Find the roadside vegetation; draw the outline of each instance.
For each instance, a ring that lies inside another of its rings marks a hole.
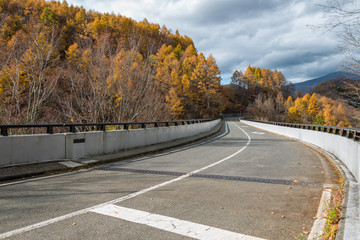
[[[278,69],[264,69],[249,65],[245,72],[235,70],[229,85],[221,85],[220,70],[213,55],[206,56],[197,51],[192,39],[179,33],[149,22],[145,19],[139,22],[120,15],[87,11],[81,7],[76,7],[63,2],[36,0],[0,0],[0,124],[77,122],[75,123],[145,121],[219,117],[223,113],[245,113],[248,118],[257,120],[274,121],[353,127],[359,126],[360,117],[356,119],[358,89],[356,80],[348,83],[351,89],[346,91],[349,95],[350,105],[328,94],[324,96],[317,93],[295,96],[294,87]]]
[[[221,93],[220,71],[214,58],[197,51],[191,38],[182,35],[177,31],[173,32],[165,27],[150,23],[145,19],[139,22],[120,15],[99,13],[68,5],[65,1],[61,2],[38,0],[0,0],[0,123],[31,123],[74,122],[108,122],[170,120],[176,118],[204,118],[218,116],[224,105],[224,99]]]

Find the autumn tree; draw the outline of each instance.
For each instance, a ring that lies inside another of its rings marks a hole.
[[[56,87],[62,70],[61,64],[59,64],[59,55],[58,48],[60,32],[54,26],[55,20],[55,16],[49,9],[45,9],[40,19],[42,23],[37,24],[31,23],[22,26],[23,30],[20,30],[13,34],[7,45],[6,59],[1,72],[1,80],[3,90],[1,96],[5,104],[4,108],[5,116],[10,121],[17,119],[23,122],[34,123],[38,121],[44,113],[41,108],[49,98]]]
[[[360,16],[360,6],[358,1],[351,1],[329,0],[322,6],[328,21],[326,23],[320,26],[325,32],[331,31],[336,32],[337,36],[338,36],[339,48],[347,57],[342,66],[344,71],[350,73],[350,78],[356,77],[358,80],[360,73],[360,60],[359,56],[360,44],[360,34],[359,30],[360,24],[359,20]],[[360,100],[360,81],[354,81],[352,82],[344,82],[347,90],[347,96],[351,102],[350,104],[358,108],[360,107],[359,101],[352,101],[352,99]],[[357,116],[350,116],[355,118]]]
[[[283,74],[277,70],[263,69],[249,65],[244,74],[240,71],[235,71],[231,79],[231,84],[233,92],[228,99],[234,105],[239,105],[242,111],[248,111],[249,117],[280,121],[284,120],[284,116],[287,109],[285,106],[285,99],[291,96],[291,84],[287,82]],[[275,113],[271,113],[267,110],[264,110],[260,103],[265,104],[267,109],[273,109]],[[228,109],[234,108],[228,104]],[[256,114],[256,111],[263,112],[260,114]]]
[[[8,123],[14,122],[25,123],[65,121],[88,122],[113,121],[161,120],[178,118],[211,117],[217,116],[224,106],[220,82],[220,71],[213,56],[206,57],[197,51],[191,38],[152,23],[145,19],[139,22],[120,15],[87,11],[82,7],[76,7],[63,2],[36,0],[10,0],[0,2],[0,121]],[[203,71],[203,75],[196,75],[195,71]]]
[[[313,95],[306,94],[304,97],[298,98],[293,102],[289,97],[285,104],[288,109],[287,112],[287,118],[289,122],[311,124],[318,125],[341,126],[350,126],[350,123],[343,108],[341,104],[329,98],[314,93]]]

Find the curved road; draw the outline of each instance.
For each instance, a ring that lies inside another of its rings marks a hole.
[[[311,231],[324,187],[336,185],[339,178],[332,166],[322,155],[300,143],[235,122],[227,121],[220,133],[212,138],[157,154],[131,159],[77,172],[4,185],[0,185],[0,238],[19,239],[255,239],[294,239],[303,232]]]

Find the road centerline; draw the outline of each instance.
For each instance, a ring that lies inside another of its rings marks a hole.
[[[34,224],[24,227],[20,228],[0,234],[0,239],[6,238],[39,228],[71,218],[79,215],[84,214],[97,208],[99,208],[107,205],[112,204],[118,203],[135,197],[151,191],[172,183],[177,182],[184,179],[189,177],[199,172],[215,166],[237,155],[245,150],[249,146],[251,142],[251,138],[247,132],[243,130],[243,129],[233,122],[230,122],[234,125],[247,136],[248,140],[246,144],[238,150],[232,154],[218,161],[183,175],[171,180],[152,186],[130,194],[98,205],[80,210],[72,213],[67,214],[54,218]]]

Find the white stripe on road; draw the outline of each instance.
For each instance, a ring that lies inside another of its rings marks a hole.
[[[178,234],[196,239],[213,240],[263,240],[263,239],[229,231],[213,227],[191,222],[156,214],[154,214],[147,212],[123,207],[109,204],[92,210],[91,212],[113,217],[132,222],[145,225],[166,231]]]
[[[261,135],[265,134],[266,133],[260,132],[251,132],[254,134]]]
[[[214,163],[176,178],[159,184],[139,191],[111,201],[98,205],[68,214],[55,218],[31,225],[11,231],[0,234],[0,239],[13,236],[22,233],[36,229],[58,222],[83,214],[92,210],[109,204],[113,204],[118,203],[123,201],[143,194],[148,192],[159,188],[172,183],[179,181],[199,172],[219,164],[231,158],[245,150],[249,146],[251,142],[251,138],[244,130],[234,123],[232,122],[235,126],[243,132],[248,138],[247,144],[234,153]]]

